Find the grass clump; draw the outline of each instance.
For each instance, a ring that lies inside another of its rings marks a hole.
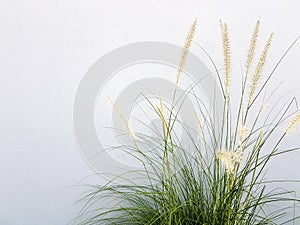
[[[118,147],[131,154],[135,152],[143,167],[143,171],[135,171],[137,177],[143,177],[143,183],[121,177],[106,184],[92,187],[92,191],[85,196],[86,203],[80,215],[81,221],[77,224],[86,225],[107,224],[130,225],[223,225],[286,224],[297,219],[297,215],[291,215],[289,219],[283,219],[287,212],[292,211],[294,203],[299,201],[295,196],[293,191],[277,188],[272,188],[271,184],[285,182],[276,180],[266,180],[265,175],[267,167],[273,157],[299,150],[296,148],[285,149],[282,145],[286,139],[287,134],[300,122],[299,111],[292,109],[296,104],[295,97],[280,106],[276,105],[267,114],[264,110],[269,98],[265,98],[262,94],[277,67],[290,48],[286,52],[272,71],[262,80],[263,71],[272,41],[273,33],[268,39],[257,63],[253,67],[259,31],[260,24],[258,20],[253,33],[245,63],[245,69],[241,77],[241,90],[237,110],[233,110],[230,88],[232,75],[229,36],[227,24],[221,22],[221,30],[224,54],[224,80],[213,61],[220,84],[220,88],[223,97],[221,107],[221,118],[216,117],[217,112],[210,109],[199,96],[193,94],[193,89],[199,84],[198,80],[176,99],[177,89],[174,90],[174,97],[169,107],[159,95],[159,104],[152,103],[151,99],[145,98],[161,120],[161,128],[156,138],[133,132],[128,123],[119,112],[131,138],[131,144]],[[190,94],[197,100],[198,109],[191,109],[199,126],[199,131],[195,138],[194,131],[180,121],[179,114],[184,101]],[[196,22],[194,22],[187,38],[176,79],[176,86],[180,82],[188,52],[196,27]],[[174,127],[176,123],[181,123],[183,132],[187,134],[189,145],[183,144]],[[111,200],[107,208],[100,204],[107,200]],[[288,203],[286,207],[273,207],[282,203]],[[147,147],[151,150],[151,154],[144,154]],[[144,140],[142,145],[139,140]],[[114,102],[110,100],[115,108]]]

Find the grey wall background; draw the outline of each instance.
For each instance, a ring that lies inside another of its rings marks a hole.
[[[239,66],[239,56],[244,56],[247,50],[249,37],[256,20],[261,17],[263,38],[270,32],[276,32],[270,60],[270,68],[288,46],[300,33],[299,25],[300,17],[299,10],[300,2],[296,0],[248,1],[195,0],[181,1],[172,0],[156,1],[132,0],[128,1],[118,0],[91,0],[87,1],[71,0],[60,1],[56,0],[14,0],[10,1],[0,0],[0,163],[0,225],[58,225],[67,224],[75,217],[81,204],[73,204],[80,196],[82,189],[70,187],[93,173],[82,158],[77,148],[72,125],[72,107],[77,88],[86,70],[100,57],[107,52],[119,46],[133,42],[148,40],[165,41],[182,46],[187,31],[194,18],[198,18],[198,28],[196,40],[207,49],[219,63],[222,59],[219,30],[219,19],[226,20],[230,26],[231,36],[235,56],[234,65]],[[283,87],[293,90],[293,95],[300,97],[300,70],[299,65],[300,43],[298,43],[282,64],[277,73],[277,82],[284,80]],[[272,170],[272,176],[300,178],[298,166],[300,159],[299,153],[279,160]],[[290,136],[291,143],[296,143],[299,130]],[[294,188],[300,190],[300,186],[294,185]],[[100,177],[94,181],[101,183]]]

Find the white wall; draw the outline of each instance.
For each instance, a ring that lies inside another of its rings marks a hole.
[[[198,30],[196,40],[208,50],[217,61],[222,59],[219,32],[219,19],[227,20],[230,28],[235,59],[234,63],[239,66],[239,56],[244,56],[247,50],[249,37],[256,20],[261,18],[263,38],[270,32],[275,31],[274,43],[270,59],[271,65],[288,46],[300,33],[299,23],[300,19],[299,9],[300,2],[296,0],[243,1],[199,0],[172,0],[156,1],[134,0],[91,0],[87,1],[71,0],[60,1],[56,0],[14,0],[8,1],[0,0],[0,178],[0,225],[60,225],[69,223],[76,215],[80,206],[73,203],[80,197],[82,189],[69,186],[77,184],[87,176],[94,173],[86,164],[77,148],[72,125],[72,107],[77,88],[86,70],[101,56],[111,50],[128,43],[148,40],[163,41],[182,45],[187,31],[194,18],[198,18]],[[299,65],[300,43],[298,43],[281,65],[276,77],[279,81],[284,80],[285,87],[292,89],[295,96],[300,97],[300,70]],[[297,165],[300,159],[299,153],[288,159],[281,160],[276,170],[280,176],[290,175],[294,178],[300,179],[300,173]],[[297,144],[297,134],[290,140]],[[293,185],[300,191],[300,186]]]

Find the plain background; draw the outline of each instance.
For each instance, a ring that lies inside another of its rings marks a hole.
[[[243,1],[199,0],[170,0],[156,1],[134,0],[66,0],[62,1],[56,0],[0,0],[0,179],[0,225],[67,225],[76,215],[81,205],[74,202],[81,196],[82,189],[71,186],[80,183],[82,179],[94,173],[86,164],[77,147],[72,125],[72,107],[77,88],[86,70],[100,57],[113,49],[128,43],[147,40],[162,41],[182,45],[187,31],[194,18],[198,17],[198,28],[196,40],[209,51],[217,61],[222,60],[219,30],[219,19],[226,20],[229,25],[232,38],[233,52],[237,57],[233,64],[239,65],[239,55],[244,56],[247,50],[249,38],[256,20],[260,18],[262,22],[262,39],[265,40],[267,34],[274,31],[275,35],[270,62],[270,68],[287,47],[300,33],[299,23],[300,19],[300,2],[296,0]],[[293,91],[293,95],[300,97],[300,70],[299,66],[300,52],[299,42],[284,61],[277,72],[278,82],[284,80],[283,86]],[[279,160],[272,175],[300,179],[299,165],[300,155],[295,153],[292,157]],[[291,142],[298,143],[299,131],[291,136]],[[293,185],[294,189],[300,190],[300,185]],[[97,182],[101,183],[100,177]]]

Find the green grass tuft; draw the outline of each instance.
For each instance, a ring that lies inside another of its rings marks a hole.
[[[136,180],[128,180],[121,176],[105,185],[93,186],[91,191],[84,198],[86,203],[79,216],[79,225],[140,225],[241,225],[286,224],[299,218],[295,215],[291,215],[289,220],[283,221],[284,216],[295,209],[295,203],[299,202],[294,192],[278,188],[272,189],[274,183],[290,182],[288,180],[282,181],[273,180],[269,181],[265,179],[267,167],[272,159],[291,152],[299,150],[299,148],[286,149],[282,147],[288,132],[282,126],[287,126],[290,119],[297,111],[293,110],[296,102],[295,97],[282,105],[274,107],[266,114],[264,105],[270,100],[261,94],[281,61],[292,46],[288,49],[275,67],[259,87],[257,71],[262,74],[267,54],[267,50],[263,50],[263,63],[258,63],[258,68],[253,68],[254,72],[252,77],[250,72],[258,34],[259,21],[254,30],[246,63],[246,74],[242,74],[241,92],[239,97],[237,111],[233,110],[231,95],[223,90],[229,90],[229,81],[222,81],[219,70],[215,67],[223,97],[221,118],[215,117],[218,113],[205,104],[200,97],[194,94],[194,88],[201,84],[199,80],[187,88],[180,97],[175,89],[171,107],[167,107],[162,98],[158,96],[161,104],[157,105],[145,96],[150,106],[161,120],[161,131],[152,130],[158,133],[158,138],[151,137],[136,133],[131,138],[132,144],[117,147],[136,156],[143,166],[143,171],[136,171]],[[199,125],[199,131],[194,131],[179,119],[179,114],[184,102],[187,97],[192,97],[197,101],[198,109],[191,109],[191,116],[195,110],[195,120]],[[174,129],[176,123],[182,124],[182,129],[188,138],[188,145],[184,144]],[[226,25],[226,44],[224,48],[229,49],[228,32]],[[288,203],[285,208],[273,207],[282,203]],[[149,147],[150,154],[145,154],[145,145]],[[228,64],[228,55],[225,55],[225,68]],[[109,201],[107,208],[103,207],[105,201]],[[271,44],[270,38],[267,44],[268,50]],[[253,86],[253,78],[255,82],[255,90]],[[142,145],[139,140],[144,140]],[[140,183],[138,178],[143,179]]]

